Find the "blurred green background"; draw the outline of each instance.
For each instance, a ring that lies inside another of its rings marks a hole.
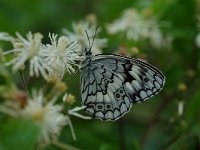
[[[144,42],[138,43],[127,42],[130,47],[136,46],[140,51],[140,53],[146,56],[149,62],[158,67],[166,75],[166,83],[164,89],[156,96],[145,103],[134,105],[129,113],[122,118],[124,119],[114,122],[103,122],[99,120],[84,120],[73,117],[71,119],[74,125],[77,141],[73,141],[69,128],[64,129],[60,137],[60,141],[85,150],[115,150],[119,149],[124,150],[138,150],[142,149],[149,150],[165,149],[174,150],[178,149],[187,150],[200,149],[200,84],[199,80],[200,62],[200,48],[196,45],[195,41],[199,31],[198,25],[199,23],[197,19],[199,14],[199,1],[191,0],[0,0],[0,31],[9,33],[14,35],[16,31],[24,35],[28,32],[41,32],[44,36],[44,43],[47,39],[49,32],[53,33],[62,34],[62,28],[72,29],[72,21],[84,20],[87,15],[91,13],[96,15],[98,23],[103,29],[99,37],[108,39],[108,46],[104,50],[105,53],[112,52],[119,48],[121,43],[127,43],[122,39],[108,35],[104,27],[106,23],[109,23],[120,16],[123,11],[128,8],[133,8],[140,10],[150,8],[158,20],[171,23],[168,27],[161,27],[162,31],[172,36],[173,40],[170,50],[165,48],[156,50]],[[80,105],[79,74],[74,77],[66,81],[69,87],[69,91],[75,95],[78,102],[74,105]],[[183,102],[183,114],[178,116],[178,106]],[[48,146],[46,150],[54,150],[59,148]]]

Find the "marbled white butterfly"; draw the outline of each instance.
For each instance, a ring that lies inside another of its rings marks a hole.
[[[155,67],[147,63],[137,59],[134,59],[117,55],[92,55],[91,51],[92,45],[89,44],[89,48],[85,49],[86,58],[82,61],[80,69],[82,70],[81,81],[81,93],[82,105],[86,106],[85,111],[91,114],[95,118],[103,120],[116,120],[120,118],[125,114],[130,111],[130,109],[134,103],[139,103],[144,101],[155,95],[162,89],[165,82],[165,78],[163,74]],[[93,44],[94,38],[92,42]]]

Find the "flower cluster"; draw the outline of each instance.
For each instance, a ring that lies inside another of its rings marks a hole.
[[[146,16],[142,13],[140,13],[136,10],[132,8],[130,9],[125,10],[120,18],[115,20],[111,23],[107,25],[107,29],[108,33],[112,34],[121,33],[125,34],[125,37],[129,40],[133,40],[137,42],[137,41],[145,39],[149,39],[152,46],[153,46],[156,48],[158,48],[162,46],[168,46],[172,39],[170,36],[164,36],[161,30],[157,20],[156,21],[155,17]]]
[[[18,96],[10,97],[10,99],[6,101],[5,102],[4,104],[0,105],[0,111],[9,115],[16,118],[16,117],[20,118],[29,119],[33,120],[41,129],[41,133],[39,139],[38,139],[41,144],[47,144],[51,142],[52,141],[56,141],[58,136],[59,136],[61,131],[64,126],[69,125],[71,129],[73,137],[75,138],[74,130],[73,129],[72,124],[69,118],[69,115],[73,115],[84,119],[91,119],[90,117],[84,116],[78,113],[78,111],[84,109],[84,107],[77,107],[67,110],[66,114],[61,112],[65,112],[63,106],[65,105],[59,105],[55,103],[58,99],[58,95],[54,96],[53,97],[49,99],[45,96],[43,91],[42,90],[36,91],[38,90],[33,90],[31,96],[25,96],[25,102],[22,108],[22,106],[17,99]],[[70,96],[64,98],[65,100],[66,101],[74,99],[74,97],[69,94]],[[20,93],[20,91],[18,91],[14,94]]]
[[[12,68],[14,71],[23,69],[28,66],[24,64],[29,64],[29,72],[30,76],[34,76],[38,77],[40,74],[45,78],[43,79],[49,80],[49,77],[54,76],[56,76],[61,79],[64,75],[65,72],[70,72],[70,73],[75,71],[73,67],[76,65],[76,61],[80,61],[82,58],[80,55],[80,51],[77,47],[75,43],[69,41],[67,37],[63,36],[59,38],[58,39],[56,34],[49,35],[51,42],[50,44],[42,44],[42,35],[39,33],[34,34],[30,33],[27,34],[27,39],[23,38],[20,34],[17,33],[17,38],[16,38],[12,40],[13,45],[14,49],[4,52],[4,56],[9,54],[14,53],[14,59],[10,60],[6,65],[12,65]]]
[[[6,41],[10,41],[13,45],[13,49],[3,52],[4,55],[14,54],[14,58],[7,62],[6,65],[11,65],[13,70],[13,71],[24,70],[25,68],[29,68],[29,74],[32,78],[32,76],[39,77],[41,74],[43,78],[48,81],[51,77],[55,77],[61,80],[66,72],[72,73],[76,72],[74,67],[78,67],[79,63],[83,58],[83,50],[88,47],[89,44],[94,37],[95,31],[97,27],[94,15],[90,15],[86,21],[81,21],[78,23],[73,23],[72,25],[74,33],[66,29],[63,30],[65,36],[58,37],[58,35],[54,34],[49,34],[50,44],[43,44],[42,41],[43,36],[39,33],[32,34],[30,31],[27,35],[27,38],[22,37],[18,32],[16,38],[15,38],[4,32],[0,33],[0,40]],[[105,39],[100,39],[96,37],[92,46],[92,50],[94,54],[101,53],[101,48],[105,47],[107,40]],[[100,31],[100,29],[97,29],[97,35]],[[87,32],[89,37],[87,37],[86,32]]]
[[[85,106],[75,107],[71,107],[75,100],[75,97],[71,94],[64,94],[66,92],[67,86],[62,80],[66,72],[71,73],[76,73],[75,69],[79,67],[79,63],[84,59],[82,52],[88,42],[87,36],[84,30],[86,30],[91,40],[95,32],[95,26],[91,27],[85,22],[88,26],[81,28],[83,35],[79,34],[79,32],[65,36],[58,37],[56,34],[49,34],[50,43],[46,44],[42,43],[43,36],[39,33],[32,34],[30,31],[27,35],[26,38],[17,33],[16,38],[4,32],[0,33],[0,41],[7,41],[12,43],[13,48],[7,51],[0,49],[0,54],[1,62],[0,67],[7,68],[6,66],[11,66],[13,72],[20,71],[20,75],[23,83],[22,84],[24,91],[18,89],[18,87],[13,83],[4,89],[6,92],[1,92],[0,96],[3,100],[0,106],[0,111],[9,116],[16,118],[31,120],[39,127],[41,132],[38,141],[39,145],[37,146],[56,143],[63,127],[69,126],[73,139],[76,139],[75,133],[69,116],[75,116],[84,119],[91,119],[91,117],[85,116],[77,112],[85,108]],[[30,77],[38,77],[39,80],[43,78],[48,82],[44,87],[40,87],[40,90],[35,90],[36,87],[27,87],[26,80],[23,75],[25,68],[28,72]],[[102,43],[105,47],[106,39],[95,39],[93,47],[95,51],[100,51]],[[74,24],[74,29],[78,30],[80,25]],[[60,97],[63,95],[63,103],[59,103]],[[32,91],[31,95],[29,94],[28,89]],[[85,43],[81,45],[82,38]],[[48,89],[48,93],[44,91]]]

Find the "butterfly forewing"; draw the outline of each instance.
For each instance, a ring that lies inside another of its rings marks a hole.
[[[83,73],[81,79],[81,85],[82,103],[86,106],[85,110],[91,114],[94,118],[98,118],[104,120],[115,120],[121,117],[131,109],[132,103],[138,103],[143,101],[151,97],[160,91],[164,85],[165,79],[164,75],[156,68],[149,64],[136,59],[131,59],[126,57],[122,57],[117,55],[97,55],[93,56],[93,60],[91,64],[83,69]]]

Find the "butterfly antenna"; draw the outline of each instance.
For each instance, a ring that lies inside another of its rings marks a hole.
[[[91,46],[89,36],[86,30],[84,30],[88,39],[89,45],[88,45],[90,49],[90,44]]]
[[[99,27],[99,25],[97,25],[94,36],[92,41],[90,49],[91,48],[92,48],[94,42],[95,36],[96,38],[97,31]]]

